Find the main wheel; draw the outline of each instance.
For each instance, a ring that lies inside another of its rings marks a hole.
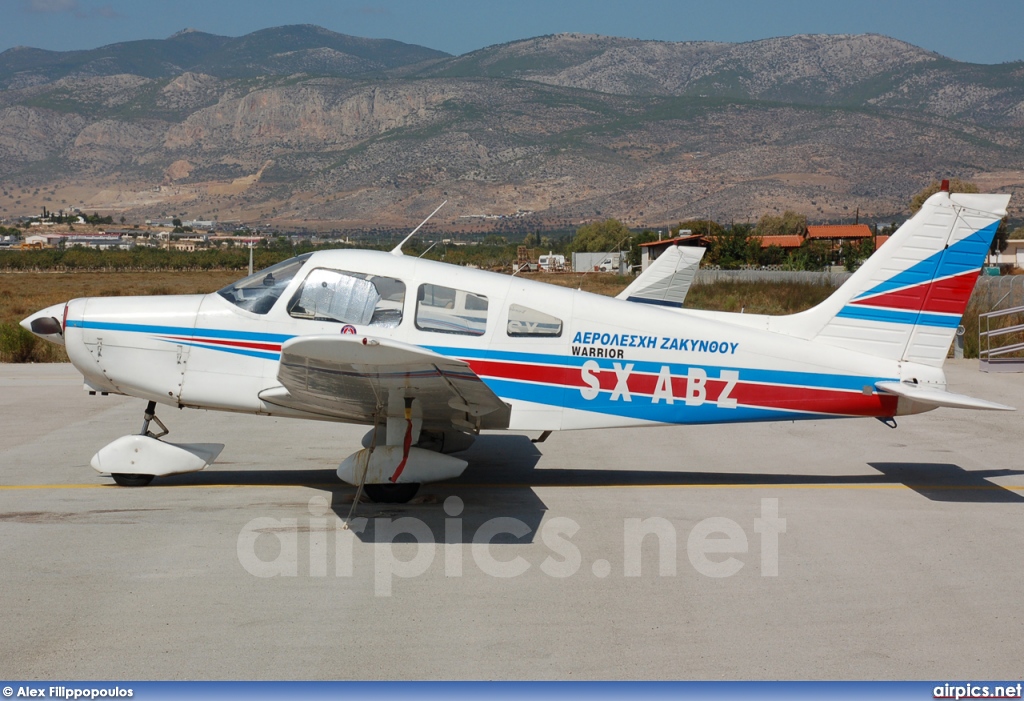
[[[373,501],[379,503],[408,503],[416,494],[420,486],[420,483],[400,483],[396,484],[365,484],[363,490],[366,495]]]
[[[123,473],[112,473],[111,475],[117,485],[125,487],[140,487],[149,485],[154,478],[154,475]]]

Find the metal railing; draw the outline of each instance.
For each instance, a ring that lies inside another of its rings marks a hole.
[[[1024,305],[1007,309],[979,314],[979,354],[980,370],[984,372],[1024,372],[1024,355],[1018,355],[1024,352],[1024,323],[1019,322],[1024,315]],[[992,321],[1007,318],[1012,322],[1014,315],[1019,315],[1016,323],[992,329]]]

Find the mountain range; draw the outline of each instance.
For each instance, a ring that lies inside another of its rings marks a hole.
[[[358,229],[406,226],[449,199],[436,226],[464,228],[567,228],[590,219],[614,215],[632,225],[657,226],[696,216],[737,222],[792,208],[819,222],[902,216],[911,195],[936,177],[972,178],[985,190],[1019,192],[1024,188],[1024,63],[968,65],[880,35],[799,35],[738,44],[711,42],[660,42],[577,34],[544,36],[485,48],[458,57],[392,40],[358,38],[304,25],[268,29],[233,39],[185,29],[164,40],[126,42],[86,51],[57,52],[18,47],[0,54],[0,217],[73,206],[120,213],[133,220],[171,215],[261,222],[290,227]]]

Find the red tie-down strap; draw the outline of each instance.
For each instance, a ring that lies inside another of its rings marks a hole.
[[[403,443],[403,457],[389,481],[395,484],[405,468],[408,458],[412,441],[412,432],[413,428],[411,407],[412,401],[411,397],[406,399],[405,417],[407,422],[407,427]]]

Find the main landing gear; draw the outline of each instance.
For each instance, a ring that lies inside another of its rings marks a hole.
[[[379,405],[373,428],[363,438],[364,449],[352,454],[341,463],[336,474],[343,481],[358,488],[353,508],[363,492],[376,503],[406,503],[413,499],[422,483],[451,479],[459,476],[467,466],[467,462],[446,454],[466,450],[474,438],[465,432],[453,430],[424,430],[420,403],[417,398],[405,396],[399,389],[390,393],[387,408]]]
[[[395,484],[363,484],[363,492],[373,501],[377,503],[407,503],[413,499],[417,493],[420,487],[420,483],[399,483]]]

